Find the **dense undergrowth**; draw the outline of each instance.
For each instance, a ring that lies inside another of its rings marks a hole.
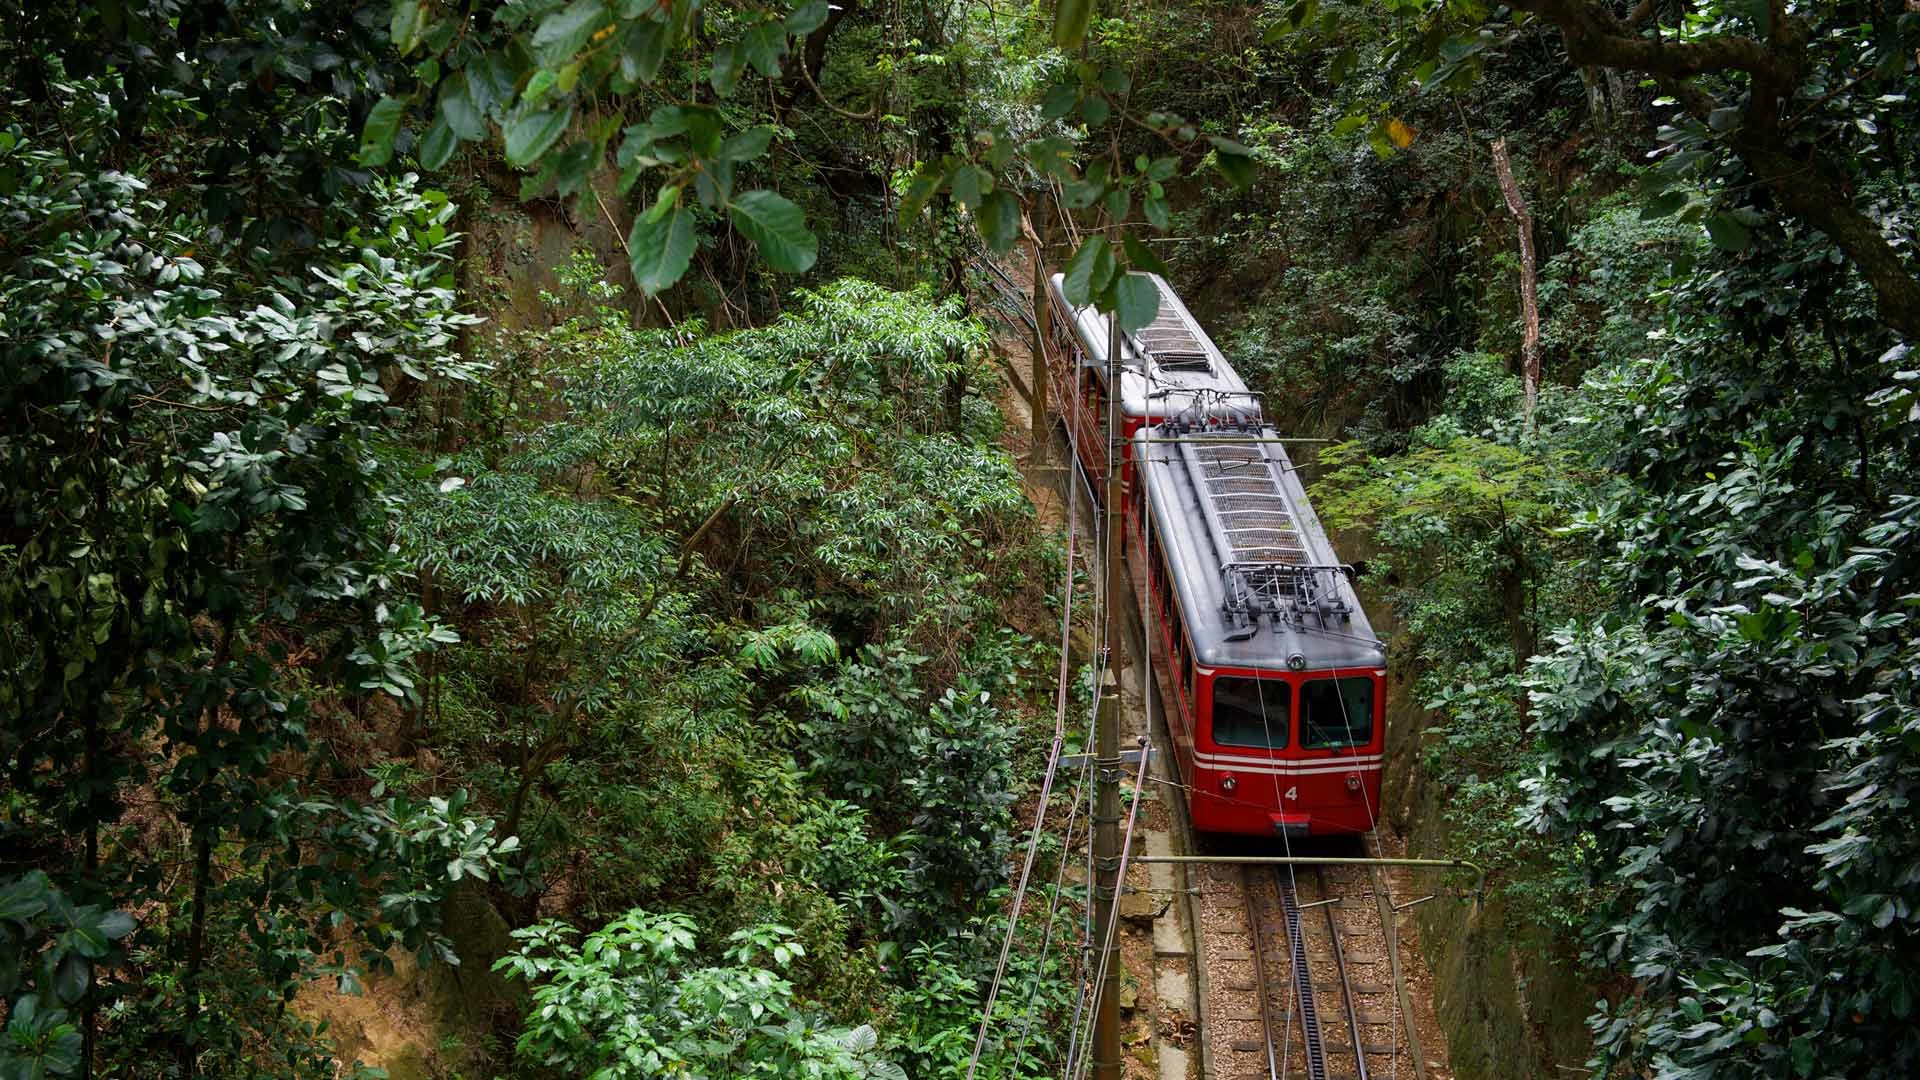
[[[9,725],[8,864],[44,867],[6,887],[10,1068],[139,1076],[148,1060],[181,1074],[242,1075],[269,1052],[272,1075],[334,1076],[333,1037],[294,998],[318,976],[354,990],[405,946],[424,964],[493,964],[456,948],[441,902],[477,881],[519,943],[496,967],[522,988],[524,1012],[448,1033],[432,1067],[444,1073],[877,1077],[947,1074],[969,1053],[999,934],[1014,799],[1036,770],[1035,689],[1055,660],[1025,629],[1045,626],[1060,568],[1000,444],[982,327],[955,301],[845,278],[790,297],[787,313],[757,329],[711,333],[696,320],[638,331],[596,262],[578,258],[556,286],[550,327],[474,331],[447,288],[453,204],[410,177],[370,189],[354,229],[300,259],[305,277],[262,272],[232,240],[125,173],[95,179],[19,127],[0,137],[0,212],[9,224],[7,339],[34,345],[8,368],[8,611],[37,613],[7,626],[8,709],[43,726]],[[1024,921],[1002,1022],[1039,1010],[1029,1038],[988,1045],[987,1076],[1044,1076],[1062,1048],[1068,950],[1040,954],[1038,916]]]
[[[1049,651],[995,616],[1011,605],[1045,606],[1027,583],[1048,564],[989,401],[949,388],[982,378],[983,330],[956,305],[848,279],[800,295],[785,316],[763,328],[714,334],[693,323],[636,332],[619,309],[601,304],[550,329],[503,337],[493,363],[519,373],[516,393],[470,396],[461,422],[480,434],[440,461],[399,512],[400,544],[463,639],[435,656],[441,683],[419,709],[417,738],[496,806],[524,852],[510,901],[530,919],[553,912],[592,933],[579,948],[561,923],[535,922],[502,968],[537,985],[520,1051],[537,1062],[650,1075],[678,1061],[724,1073],[834,1076],[940,1072],[970,1035],[1018,787],[1032,670]],[[1030,1066],[1053,1055],[1050,1033],[1029,1048]],[[588,264],[573,283],[608,300]]]

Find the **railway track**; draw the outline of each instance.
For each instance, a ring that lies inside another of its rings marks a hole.
[[[1238,1003],[1230,1012],[1243,1037],[1232,1040],[1229,1077],[1277,1080],[1392,1080],[1422,1073],[1402,1038],[1405,1023],[1389,970],[1383,910],[1375,893],[1376,879],[1362,867],[1239,867],[1239,873],[1248,950],[1228,953],[1228,961],[1248,964],[1252,978],[1229,979],[1226,990]]]

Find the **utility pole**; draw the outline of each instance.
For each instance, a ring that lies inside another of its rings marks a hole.
[[[1042,247],[1029,224],[1027,232],[1032,244],[1033,285],[1032,292],[1035,321],[1034,341],[1031,356],[1031,427],[1032,448],[1031,465],[1042,466],[1048,458],[1050,431],[1047,413],[1049,370],[1047,351],[1051,327],[1051,306],[1046,286],[1047,278]]]
[[[1093,1080],[1121,1080],[1119,1001],[1121,962],[1115,911],[1120,899],[1120,814],[1119,683],[1116,664],[1125,624],[1121,614],[1125,587],[1121,452],[1121,332],[1116,311],[1108,315],[1107,397],[1107,447],[1104,519],[1106,575],[1105,612],[1106,653],[1095,731],[1096,806],[1094,811],[1095,913],[1097,970],[1105,974],[1097,990],[1093,1046]]]

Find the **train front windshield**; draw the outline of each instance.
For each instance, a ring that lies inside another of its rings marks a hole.
[[[1303,749],[1342,749],[1369,745],[1373,737],[1373,679],[1362,677],[1308,680],[1301,687],[1300,720]]]
[[[1224,676],[1213,679],[1212,686],[1213,703],[1212,712],[1213,741],[1219,745],[1273,749],[1281,749],[1289,744],[1291,713],[1291,687],[1283,681]]]

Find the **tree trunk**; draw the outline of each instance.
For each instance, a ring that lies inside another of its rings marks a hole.
[[[1535,13],[1560,28],[1569,59],[1577,65],[1597,65],[1651,75],[1664,91],[1678,98],[1689,115],[1703,122],[1724,103],[1692,81],[1698,76],[1743,72],[1751,78],[1751,91],[1744,120],[1733,136],[1732,149],[1791,215],[1826,234],[1845,254],[1875,292],[1879,320],[1909,339],[1920,339],[1920,282],[1878,225],[1857,207],[1844,179],[1813,144],[1794,145],[1782,124],[1779,103],[1794,100],[1807,68],[1808,21],[1788,14],[1783,0],[1770,1],[1772,31],[1765,41],[1738,34],[1718,34],[1684,42],[1644,36],[1635,19],[1621,20],[1605,0],[1513,0],[1514,9]]]
[[[1527,580],[1518,556],[1512,556],[1509,563],[1499,574],[1503,613],[1507,621],[1514,658],[1515,675],[1524,675],[1529,661],[1538,651],[1537,635],[1529,612]],[[1523,690],[1515,698],[1516,713],[1523,733],[1530,728],[1530,700]]]
[[[1536,257],[1532,234],[1533,225],[1531,215],[1514,178],[1505,140],[1503,136],[1493,142],[1491,148],[1499,184],[1509,210],[1515,219],[1519,237],[1520,263],[1520,288],[1523,320],[1522,359],[1524,394],[1524,423],[1529,435],[1534,431],[1540,372],[1539,347],[1540,328],[1537,302]]]
[[[944,401],[947,429],[957,437],[962,436],[964,427],[964,412],[963,407],[967,384],[965,357],[956,351],[948,355],[954,369],[947,379],[944,391]]]

